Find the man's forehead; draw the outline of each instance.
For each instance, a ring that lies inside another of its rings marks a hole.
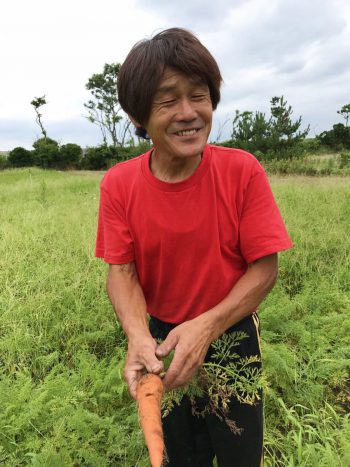
[[[157,88],[156,92],[164,92],[176,86],[177,82],[180,80],[186,80],[189,84],[194,85],[206,85],[202,78],[197,75],[187,75],[179,71],[166,68],[164,71],[159,84]]]

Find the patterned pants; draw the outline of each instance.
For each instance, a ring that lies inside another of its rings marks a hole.
[[[175,406],[163,420],[163,426],[167,456],[166,466],[171,467],[213,467],[213,461],[215,456],[219,467],[257,467],[262,466],[263,435],[263,405],[261,400],[254,405],[243,404],[235,399],[231,399],[227,418],[234,421],[239,433],[234,433],[228,424],[213,413],[206,413],[202,415],[194,415],[192,402],[185,396],[180,404]],[[259,323],[258,316],[254,313],[228,329],[226,333],[237,331],[243,331],[249,336],[240,341],[239,345],[234,347],[232,351],[242,357],[257,355],[261,357],[260,350]],[[153,337],[164,340],[175,325],[163,322],[151,316],[150,323],[150,330]],[[208,402],[203,398],[196,398],[196,408],[204,408]],[[210,347],[205,361],[215,361],[212,356],[214,350]],[[254,363],[260,367],[261,363]]]

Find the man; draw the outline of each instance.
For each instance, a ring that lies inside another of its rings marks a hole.
[[[216,62],[207,49],[190,32],[174,27],[159,33],[151,39],[139,42],[133,47],[122,66],[118,78],[118,94],[120,103],[136,127],[139,135],[149,136],[154,147],[143,155],[115,166],[108,171],[102,182],[96,254],[110,264],[107,282],[107,291],[128,339],[128,350],[125,368],[125,377],[133,398],[138,379],[145,372],[161,373],[164,368],[162,359],[174,349],[174,357],[164,377],[164,384],[167,389],[179,387],[190,381],[209,354],[211,343],[225,332],[241,330],[249,335],[234,351],[244,356],[260,354],[256,309],[274,285],[277,275],[277,252],[290,248],[291,243],[276,205],[264,171],[255,158],[246,152],[207,144],[212,122],[212,114],[220,99],[221,74]],[[185,399],[163,420],[168,465],[177,467],[212,466],[215,455],[220,467],[237,466],[252,467],[260,465],[262,454],[262,403],[251,406],[232,400],[230,409],[234,420],[242,430],[241,435],[233,434],[225,422],[211,414],[200,417],[193,415],[190,401]],[[159,346],[155,338],[165,339]]]

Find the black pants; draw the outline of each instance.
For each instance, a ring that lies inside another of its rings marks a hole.
[[[167,456],[168,460],[166,464],[169,467],[212,467],[214,457],[216,456],[219,467],[258,467],[262,465],[263,432],[263,405],[261,400],[255,405],[241,404],[236,399],[230,400],[228,418],[234,421],[237,428],[241,430],[240,434],[235,434],[225,422],[212,413],[197,416],[192,414],[192,405],[189,399],[185,396],[180,404],[175,406],[163,420],[163,426]],[[233,352],[241,356],[260,355],[259,326],[257,314],[247,317],[226,331],[228,333],[234,331],[243,331],[249,336],[240,342],[239,346],[234,347]],[[151,316],[150,325],[150,330],[153,337],[164,340],[175,325],[163,322]],[[196,405],[203,408],[206,402],[204,398],[197,398]],[[210,360],[213,352],[211,346],[206,357],[206,361]]]

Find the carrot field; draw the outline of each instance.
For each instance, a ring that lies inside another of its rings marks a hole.
[[[125,339],[108,300],[105,290],[106,264],[94,258],[94,245],[101,173],[45,171],[36,168],[0,171],[0,466],[83,466],[100,467],[107,466],[144,467],[149,465],[137,419],[135,404],[130,398],[122,376],[125,348]],[[350,466],[350,177],[273,177],[271,184],[295,247],[280,255],[280,274],[276,287],[260,307],[262,331],[264,372],[266,381],[265,400],[265,466]]]

